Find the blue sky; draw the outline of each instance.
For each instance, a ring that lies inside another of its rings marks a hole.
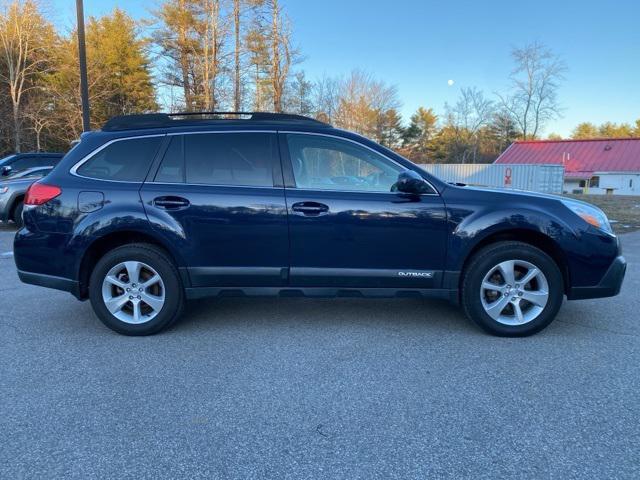
[[[532,2],[485,0],[468,1],[394,0],[281,0],[293,24],[295,42],[306,58],[301,65],[310,78],[346,74],[356,67],[397,86],[403,105],[402,112],[406,117],[419,106],[431,107],[442,113],[445,102],[454,102],[461,87],[476,86],[489,95],[506,87],[512,65],[509,53],[512,47],[535,41],[543,42],[564,59],[570,68],[560,94],[560,100],[565,110],[563,118],[548,125],[545,134],[554,132],[566,135],[581,121],[604,122],[632,122],[640,117],[640,0],[595,1],[591,0],[539,0]],[[85,15],[101,15],[118,5],[135,17],[145,17],[157,1],[115,0],[85,0]],[[60,26],[70,28],[75,24],[75,0],[51,0],[55,9],[53,19]],[[451,88],[447,83],[450,78],[456,82]]]

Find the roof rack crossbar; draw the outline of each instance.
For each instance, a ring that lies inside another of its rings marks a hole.
[[[236,112],[215,111],[211,112],[187,112],[165,113],[138,114],[118,116],[107,121],[103,127],[102,131],[115,131],[151,128],[161,128],[173,126],[195,125],[210,122],[236,120],[240,121],[287,122],[298,122],[326,126],[330,125],[312,118],[294,114],[263,112]],[[245,119],[227,118],[235,116],[244,116],[249,118]],[[224,117],[222,118],[209,118],[211,117]]]

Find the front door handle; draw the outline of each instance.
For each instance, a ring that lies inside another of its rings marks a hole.
[[[292,211],[302,214],[306,216],[318,216],[325,213],[329,212],[329,207],[324,204],[316,202],[300,202],[292,205]]]
[[[166,210],[179,210],[187,208],[190,206],[190,202],[186,199],[181,197],[169,196],[159,197],[153,200],[153,205],[158,208]]]

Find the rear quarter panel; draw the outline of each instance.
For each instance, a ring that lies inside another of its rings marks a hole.
[[[116,137],[99,133],[92,133],[66,155],[50,174],[39,182],[62,187],[62,194],[42,206],[27,206],[24,213],[25,228],[16,235],[15,244],[20,253],[16,257],[16,265],[22,270],[73,279],[77,279],[82,259],[88,248],[98,239],[115,232],[152,233],[139,193],[142,183],[96,180],[75,176],[69,173],[74,165],[97,148]],[[92,211],[81,211],[79,204],[80,193],[87,194],[85,198],[103,198],[102,204]],[[176,259],[180,259],[179,252],[171,251]]]

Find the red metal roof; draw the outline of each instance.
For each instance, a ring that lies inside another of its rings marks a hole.
[[[589,178],[593,172],[640,172],[640,137],[631,139],[560,140],[528,141],[516,141],[494,162],[498,164],[556,164],[565,166],[566,176],[577,178]]]

